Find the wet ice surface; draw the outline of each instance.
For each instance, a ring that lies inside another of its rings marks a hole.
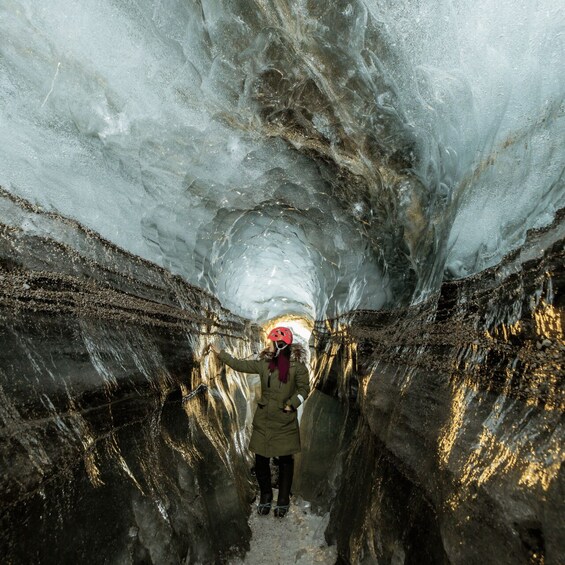
[[[300,564],[304,565],[313,563],[332,564],[336,562],[337,555],[335,546],[328,546],[324,537],[324,532],[328,523],[329,515],[319,516],[310,511],[310,503],[294,496],[288,515],[283,519],[275,518],[272,512],[267,516],[258,516],[255,502],[249,521],[252,532],[251,547],[243,560],[230,561],[230,565],[263,565],[267,563],[272,565]],[[274,501],[278,493],[275,489]]]
[[[522,241],[528,228],[545,226],[565,203],[563,176],[564,159],[558,140],[563,138],[562,8],[553,0],[438,2],[358,0],[324,3],[285,0],[212,2],[5,0],[0,5],[0,186],[44,208],[80,222],[131,253],[152,261],[213,294],[234,313],[259,321],[292,313],[314,320],[357,309],[378,309],[418,301],[439,289],[445,270],[451,278],[461,278],[493,265]],[[44,227],[15,214],[9,221],[31,234]],[[64,229],[58,236],[78,246]]]

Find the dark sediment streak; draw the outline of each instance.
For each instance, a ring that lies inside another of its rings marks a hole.
[[[466,563],[558,563],[565,550],[562,514],[564,478],[562,473],[565,395],[565,340],[564,215],[562,211],[552,226],[529,234],[527,243],[497,266],[467,279],[445,283],[436,297],[411,308],[386,312],[358,312],[316,325],[314,334],[318,352],[316,369],[317,391],[304,411],[305,436],[310,436],[301,461],[301,493],[322,509],[332,508],[327,537],[336,542],[343,562]],[[332,412],[342,421],[340,432],[316,425]],[[315,463],[330,450],[330,469]]]
[[[9,210],[26,229],[6,223],[0,226],[0,334],[2,342],[0,372],[0,454],[3,470],[0,486],[2,500],[0,550],[7,563],[112,562],[214,562],[245,548],[250,534],[246,521],[250,491],[249,475],[236,437],[245,416],[246,400],[220,374],[213,394],[198,394],[185,404],[181,397],[208,379],[201,338],[219,335],[236,346],[257,336],[249,323],[222,309],[216,299],[158,267],[125,252],[69,219],[43,212],[18,199],[2,194],[3,211]]]

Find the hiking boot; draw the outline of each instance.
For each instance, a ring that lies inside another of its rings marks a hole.
[[[260,498],[259,504],[257,506],[257,513],[260,515],[268,515],[271,509],[273,496],[272,492],[267,493],[261,493]]]

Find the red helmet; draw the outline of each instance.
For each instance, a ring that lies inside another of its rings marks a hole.
[[[292,344],[293,340],[293,335],[290,329],[285,327],[276,327],[272,329],[267,338],[273,341],[283,341],[288,345]]]

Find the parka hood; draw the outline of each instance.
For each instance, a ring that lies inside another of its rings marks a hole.
[[[291,361],[306,363],[307,357],[306,351],[304,347],[300,344],[295,342],[291,346]],[[270,352],[268,348],[265,348],[260,354],[260,359],[270,359],[274,354]]]

